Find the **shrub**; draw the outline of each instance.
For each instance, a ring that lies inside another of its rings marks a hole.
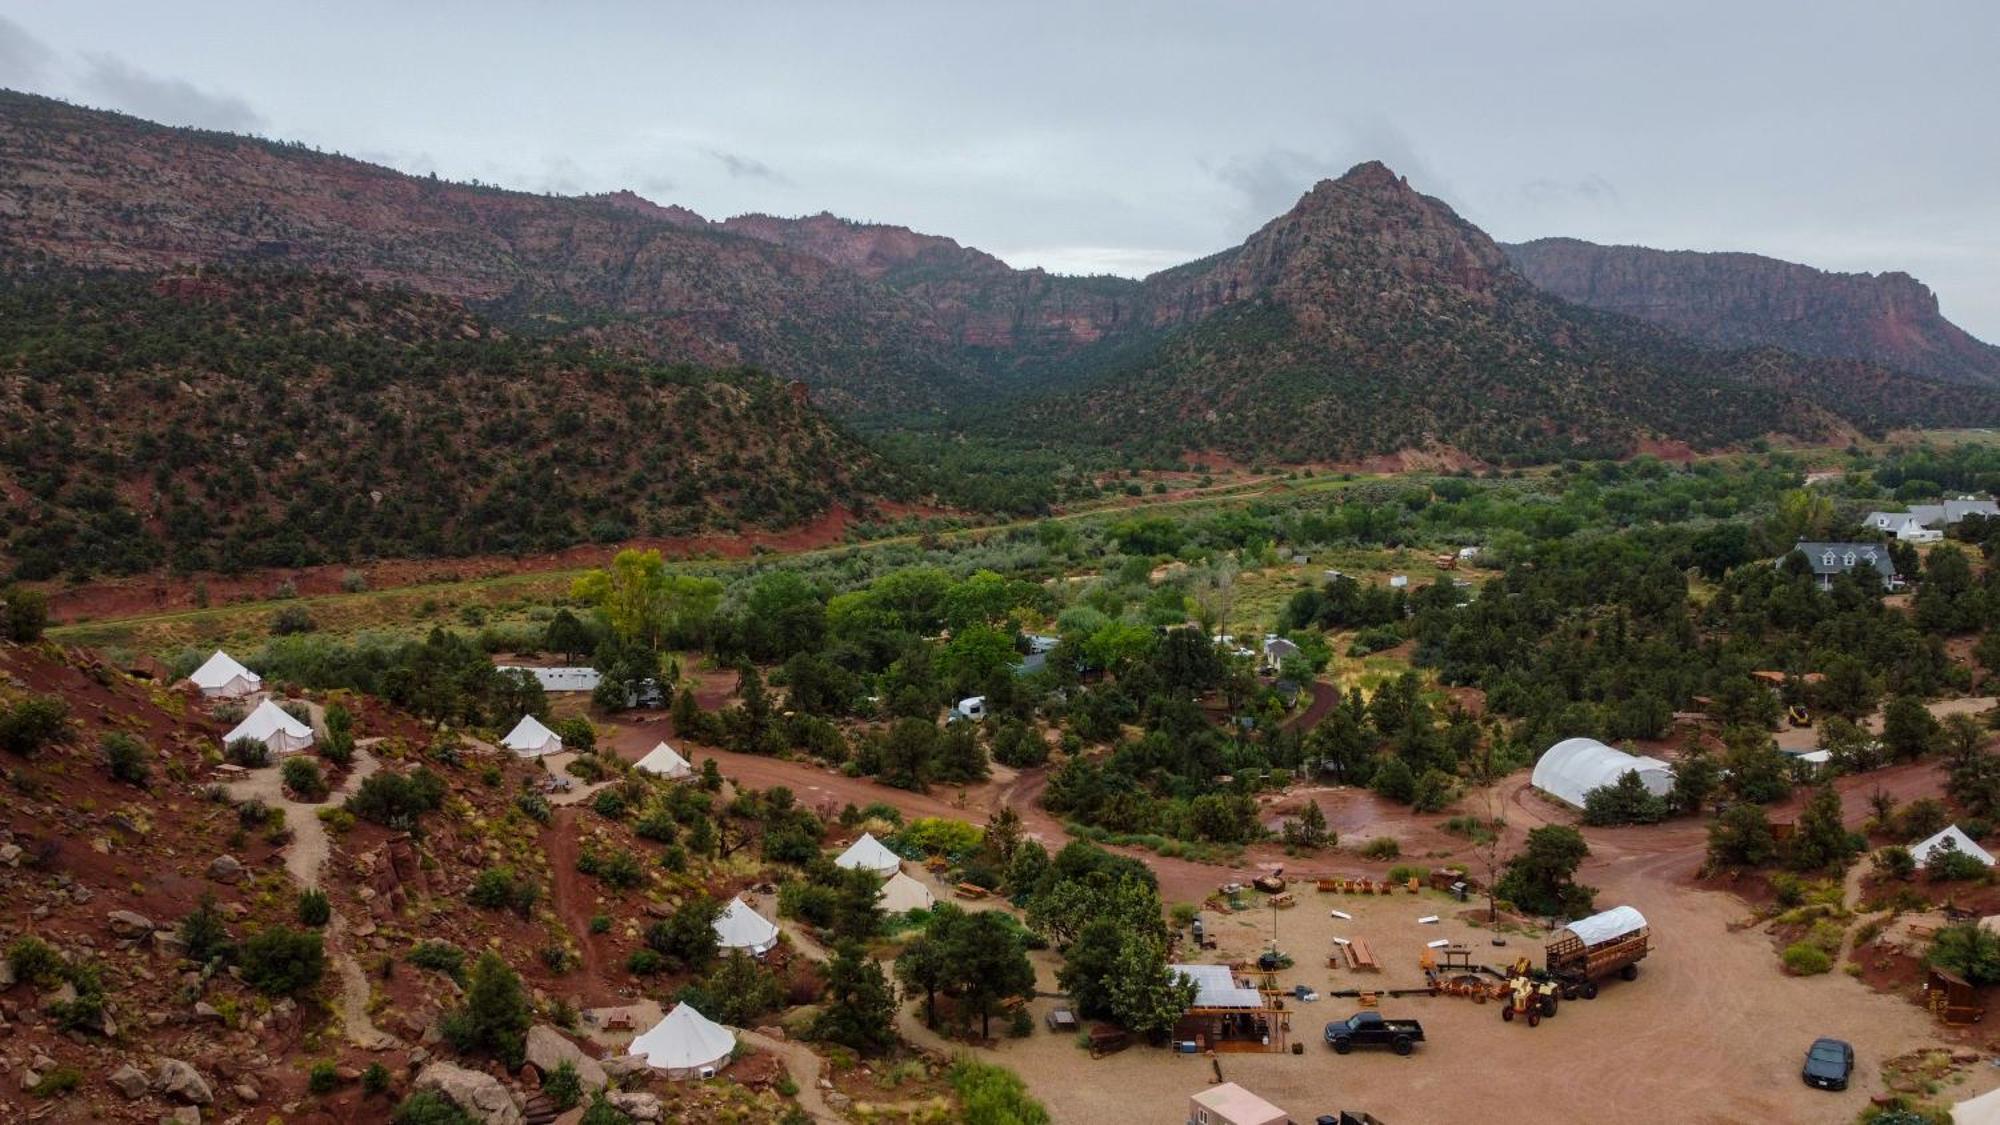
[[[567,1111],[580,1103],[582,1095],[582,1084],[574,1063],[568,1059],[563,1059],[554,1071],[543,1080],[542,1091],[549,1096],[559,1110]]]
[[[66,966],[55,948],[34,936],[23,936],[16,939],[7,947],[6,956],[17,978],[29,981],[44,988],[56,985],[62,978]]]
[[[581,717],[572,717],[558,720],[550,725],[550,729],[561,738],[564,748],[582,753],[592,751],[595,746],[595,732],[588,720]]]
[[[1374,860],[1394,859],[1400,857],[1400,844],[1392,837],[1374,837],[1367,842],[1360,848],[1360,853],[1363,858]]]
[[[121,732],[105,734],[100,744],[110,775],[116,780],[144,788],[151,780],[147,748],[139,739]]]
[[[1913,855],[1908,848],[1900,845],[1893,845],[1880,849],[1873,858],[1873,864],[1877,872],[1886,878],[1909,880],[1914,874],[1916,867]]]
[[[423,1090],[412,1094],[398,1105],[392,1119],[393,1125],[480,1125],[481,1119],[471,1115],[435,1091]]]
[[[224,747],[224,759],[232,764],[245,768],[259,768],[269,765],[271,756],[270,748],[263,742],[253,738],[244,737],[232,740]]]
[[[1607,826],[1658,823],[1666,818],[1670,810],[1666,800],[1648,791],[1636,771],[1626,771],[1613,784],[1594,788],[1585,795],[1584,822],[1594,826]]]
[[[552,806],[542,794],[532,791],[524,791],[515,797],[515,807],[531,819],[543,825],[551,824],[553,814]]]
[[[599,792],[593,800],[593,810],[598,814],[608,819],[616,821],[623,820],[627,812],[626,803],[616,788],[609,788]]]
[[[665,958],[651,949],[642,947],[633,951],[627,958],[626,967],[629,973],[640,976],[654,975],[665,970],[666,964]]]
[[[323,975],[325,964],[323,941],[319,934],[296,931],[284,925],[273,925],[258,932],[243,945],[240,956],[245,982],[266,995],[303,995],[317,986]]]
[[[621,889],[628,889],[639,885],[644,880],[644,871],[637,858],[630,850],[620,849],[603,856],[591,848],[587,848],[578,856],[577,869],[582,873],[595,876],[611,886]]]
[[[1828,972],[1832,966],[1832,960],[1826,951],[1808,941],[1801,941],[1788,946],[1783,953],[1783,962],[1788,972],[1798,976],[1815,975]]]
[[[316,760],[308,757],[295,755],[285,759],[281,769],[283,783],[300,801],[313,802],[324,800],[328,793],[328,784]]]
[[[195,910],[183,918],[179,928],[179,934],[185,955],[192,962],[204,965],[219,958],[227,958],[233,951],[224,920],[212,894],[204,893]]]
[[[309,1092],[316,1095],[324,1095],[332,1092],[338,1086],[338,1074],[334,1062],[322,1060],[314,1063],[309,1070],[307,1087]]]
[[[298,898],[296,911],[298,919],[304,925],[317,928],[327,924],[331,916],[330,902],[325,892],[316,888],[310,888],[301,892]]]
[[[441,806],[445,790],[443,780],[428,769],[420,767],[408,773],[379,772],[368,777],[343,806],[358,817],[397,830],[415,829],[420,815]]]
[[[462,979],[466,953],[454,944],[440,940],[424,940],[413,947],[407,958],[411,965],[444,973],[455,979]]]
[[[513,1066],[521,1059],[524,1037],[532,1018],[532,1012],[519,976],[496,953],[488,952],[481,955],[472,972],[464,1005],[445,1019],[443,1027],[445,1037],[460,1052],[487,1054]]]
[[[607,915],[599,914],[590,918],[588,926],[590,934],[600,934],[607,933],[611,927],[611,920]]]
[[[62,699],[51,696],[28,696],[8,705],[0,705],[0,748],[28,758],[67,737],[69,714],[67,705]]]
[[[340,582],[340,586],[343,591],[349,593],[356,593],[365,592],[369,587],[367,576],[362,572],[354,569],[343,572]]]
[[[18,644],[30,644],[40,640],[48,620],[47,597],[39,591],[16,585],[9,585],[0,595],[0,635]]]
[[[1974,921],[1946,926],[1938,931],[1925,958],[1926,963],[1955,972],[1973,985],[1988,985],[2000,982],[2000,937]]]
[[[1924,866],[1926,878],[1931,882],[1946,882],[1968,880],[1985,880],[1989,875],[1989,869],[1975,857],[1958,849],[1953,841],[1947,838],[1931,851]]]
[[[364,1093],[368,1095],[377,1095],[388,1091],[391,1079],[390,1073],[384,1065],[378,1062],[373,1062],[362,1072],[361,1086]]]
[[[83,1080],[83,1073],[73,1066],[63,1065],[51,1070],[30,1088],[29,1092],[39,1098],[49,1098],[68,1093],[78,1088]]]
[[[317,628],[317,623],[305,606],[292,605],[281,608],[272,615],[269,626],[269,632],[274,636],[286,636],[314,632]]]

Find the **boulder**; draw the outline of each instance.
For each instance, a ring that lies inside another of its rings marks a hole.
[[[18,845],[9,843],[0,846],[0,864],[10,867],[19,867],[24,850]]]
[[[239,1100],[247,1104],[256,1104],[260,1098],[260,1089],[248,1080],[237,1083],[231,1090]]]
[[[214,1096],[211,1087],[196,1068],[184,1061],[171,1058],[162,1058],[157,1069],[154,1084],[160,1092],[195,1105],[206,1105],[212,1103]]]
[[[444,1062],[432,1062],[424,1067],[413,1082],[413,1090],[433,1090],[463,1110],[478,1117],[488,1125],[524,1125],[524,1116],[505,1086],[492,1076]]]
[[[573,1065],[584,1088],[589,1091],[601,1088],[607,1084],[607,1073],[604,1067],[551,1026],[544,1024],[538,1024],[531,1027],[526,1036],[525,1059],[545,1076],[554,1073],[563,1061],[568,1061]]]
[[[650,1065],[644,1057],[633,1055],[620,1055],[601,1060],[600,1066],[607,1075],[621,1081],[634,1075],[645,1073],[650,1070]]]
[[[662,1118],[662,1108],[659,1098],[652,1093],[615,1091],[606,1096],[612,1107],[624,1113],[635,1121],[643,1123],[659,1122]]]
[[[19,1089],[25,1093],[30,1093],[41,1083],[41,1075],[31,1068],[25,1068],[20,1072],[19,1083]]]
[[[217,857],[208,865],[207,873],[209,878],[225,884],[233,884],[240,880],[244,871],[242,864],[232,856],[225,854]]]
[[[133,1100],[145,1095],[150,1087],[150,1081],[142,1070],[127,1062],[108,1074],[107,1081],[128,1100]]]
[[[142,938],[151,934],[155,928],[153,922],[145,916],[129,910],[117,910],[109,913],[108,918],[109,927],[115,936],[131,939]]]
[[[193,1008],[193,1013],[196,1018],[220,1023],[226,1021],[222,1013],[215,1007],[205,1001],[197,1001]]]

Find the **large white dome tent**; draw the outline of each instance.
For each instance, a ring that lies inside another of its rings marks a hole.
[[[1530,779],[1534,787],[1576,808],[1582,808],[1590,790],[1614,784],[1627,772],[1636,772],[1648,792],[1664,798],[1671,790],[1673,778],[1671,765],[1658,759],[1626,753],[1589,738],[1570,738],[1552,745],[1536,762]]]

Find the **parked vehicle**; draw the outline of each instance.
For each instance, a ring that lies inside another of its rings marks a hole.
[[[1627,981],[1637,978],[1637,963],[1650,952],[1650,933],[1645,918],[1631,906],[1621,906],[1570,923],[1545,946],[1547,974],[1560,983],[1563,999],[1595,999],[1599,981],[1614,974]]]
[[[1807,1053],[1802,1069],[1802,1078],[1806,1085],[1838,1092],[1847,1088],[1854,1065],[1854,1053],[1851,1045],[1841,1040],[1823,1037],[1814,1041]]]
[[[1352,1015],[1347,1019],[1326,1024],[1324,1039],[1337,1053],[1346,1054],[1356,1045],[1388,1046],[1399,1055],[1410,1055],[1415,1044],[1426,1038],[1418,1020],[1388,1020],[1378,1012],[1364,1011]]]

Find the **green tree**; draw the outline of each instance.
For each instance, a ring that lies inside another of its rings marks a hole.
[[[1584,820],[1586,824],[1602,826],[1657,823],[1667,817],[1668,805],[1666,800],[1651,793],[1645,786],[1637,771],[1627,770],[1611,785],[1594,788],[1585,794]]]
[[[520,977],[494,952],[483,953],[473,969],[463,1005],[446,1018],[442,1029],[446,1038],[461,1052],[489,1055],[511,1066],[521,1061],[525,1036],[534,1015]]]
[[[669,573],[659,551],[628,549],[618,552],[610,567],[588,573],[572,583],[572,598],[597,609],[614,635],[625,642],[639,644],[650,650],[659,652],[671,631],[693,631],[706,624],[720,600],[723,587],[719,581]]]
[[[1706,802],[1719,788],[1722,782],[1720,766],[1711,754],[1700,749],[1684,755],[1675,765],[1673,786],[1667,799],[1672,810],[1685,814],[1697,814]]]
[[[878,1054],[894,1044],[894,997],[878,963],[867,957],[859,945],[851,942],[839,944],[827,966],[827,988],[822,1011],[813,1024],[814,1037],[839,1044],[866,1055]]]
[[[1925,958],[1928,964],[1957,974],[1971,984],[1981,986],[2000,983],[2000,937],[1976,922],[1966,922],[1944,927],[1938,931]]]
[[[1779,848],[1764,809],[1760,805],[1746,803],[1732,806],[1709,825],[1708,858],[1712,867],[1760,867],[1776,860]]]
[[[1124,940],[1108,982],[1113,1017],[1123,1027],[1152,1039],[1158,1039],[1170,1031],[1193,1002],[1196,992],[1195,982],[1169,969],[1164,945],[1151,937],[1128,935]]]
[[[316,988],[323,977],[325,962],[323,942],[320,934],[296,931],[284,925],[273,925],[259,931],[243,944],[239,954],[244,980],[259,992],[274,996],[303,996]]]
[[[545,648],[562,654],[566,661],[573,662],[594,649],[595,639],[587,625],[567,608],[560,608],[551,618],[545,630],[543,644]]]
[[[647,931],[645,937],[647,946],[670,960],[676,967],[690,971],[702,971],[715,959],[719,944],[713,923],[722,915],[722,905],[713,898],[701,893],[687,900],[669,916],[653,924]]]
[[[1859,849],[1843,824],[1840,798],[1830,781],[1817,787],[1801,813],[1786,849],[1788,866],[1800,871],[1816,871],[1828,868],[1844,868]]]
[[[1897,695],[1889,700],[1884,709],[1882,740],[1884,748],[1898,761],[1914,760],[1934,749],[1939,732],[1939,724],[1920,700],[1906,695]]]
[[[31,644],[41,639],[49,618],[47,597],[39,591],[20,585],[10,585],[0,592],[0,635],[17,644]]]
[[[134,736],[121,732],[112,732],[103,736],[100,743],[109,772],[114,779],[143,788],[149,784],[150,778],[149,754],[144,743]]]
[[[219,958],[226,959],[232,954],[233,949],[224,918],[218,907],[213,893],[204,891],[194,910],[184,917],[179,928],[179,935],[185,956],[195,964],[206,964]]]
[[[1310,849],[1316,849],[1328,843],[1331,833],[1324,813],[1316,800],[1308,799],[1301,809],[1298,816],[1284,823],[1282,833],[1284,841],[1289,845]]]
[[[1496,887],[1499,896],[1534,914],[1580,916],[1590,912],[1595,890],[1574,882],[1574,875],[1589,852],[1588,844],[1576,829],[1565,825],[1546,825],[1529,830],[1524,850],[1510,859]]]

